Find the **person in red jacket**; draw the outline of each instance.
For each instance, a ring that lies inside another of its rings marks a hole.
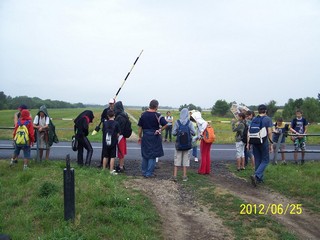
[[[19,155],[21,150],[23,150],[24,156],[24,165],[23,169],[26,170],[28,167],[28,160],[30,159],[31,155],[31,146],[33,146],[35,140],[34,137],[34,129],[32,119],[30,113],[27,109],[25,109],[21,111],[21,115],[16,125],[14,130],[13,137],[15,141],[15,146],[14,155],[12,159],[11,160],[10,166],[12,166],[17,163],[17,158]],[[20,125],[21,126],[25,125],[27,129],[28,135],[26,144],[22,144],[17,142],[18,140],[17,136],[16,136]]]

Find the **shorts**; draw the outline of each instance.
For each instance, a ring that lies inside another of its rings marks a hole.
[[[245,142],[244,144],[241,140],[240,142],[236,142],[236,158],[244,158],[244,156]]]
[[[300,148],[302,150],[300,151],[305,151],[306,149],[306,138],[304,137],[302,138],[295,138],[294,141],[294,149],[295,151],[299,151]]]
[[[175,150],[174,161],[174,166],[180,166],[189,167],[190,165],[190,152],[189,150],[183,151],[181,151]]]
[[[39,136],[39,139],[37,139],[37,141],[39,140],[38,144],[39,144],[39,148],[42,149],[50,147],[48,145],[48,133],[47,131],[43,131],[41,132],[40,132],[38,136]]]
[[[15,145],[14,155],[17,156],[19,156],[21,150],[23,150],[25,160],[26,159],[30,159],[31,157],[31,147],[29,146],[19,146]]]
[[[117,154],[119,159],[120,159],[124,158],[127,153],[127,151],[126,138],[122,137],[120,141],[118,143],[118,154]]]
[[[103,150],[103,158],[115,158],[116,156],[116,145],[112,147],[104,147]]]

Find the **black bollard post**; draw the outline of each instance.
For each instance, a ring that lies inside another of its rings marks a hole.
[[[66,221],[69,220],[74,220],[75,216],[75,185],[74,174],[74,170],[72,167],[70,170],[70,156],[69,153],[66,157],[66,168],[64,168],[64,218]]]

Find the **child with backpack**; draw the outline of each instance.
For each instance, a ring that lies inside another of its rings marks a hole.
[[[119,123],[115,121],[115,114],[113,110],[108,110],[107,114],[108,118],[108,120],[103,121],[103,151],[102,149],[103,155],[103,170],[105,170],[107,165],[107,162],[110,161],[109,165],[110,167],[110,174],[113,175],[117,175],[117,173],[115,169],[114,168],[116,153],[116,151],[118,143],[118,139],[120,131]]]
[[[21,150],[23,150],[24,156],[24,165],[23,170],[29,169],[28,168],[28,160],[30,159],[31,153],[31,146],[33,146],[34,142],[34,129],[31,116],[30,117],[30,112],[26,109],[25,109],[21,111],[21,115],[16,124],[15,127],[13,135],[15,146],[14,155],[12,159],[11,158],[10,166],[12,166],[17,163],[17,158],[19,155]]]
[[[246,126],[245,118],[245,114],[243,113],[238,113],[238,121],[232,121],[232,131],[235,132],[236,132],[235,138],[236,146],[236,153],[237,167],[237,171],[244,170],[245,170],[245,159],[244,159],[246,138],[247,134],[245,134],[248,130]]]
[[[177,175],[178,167],[183,166],[183,181],[187,181],[188,180],[187,175],[187,169],[190,165],[190,156],[189,151],[192,147],[192,136],[190,135],[195,135],[195,129],[192,122],[189,119],[189,112],[187,108],[183,108],[180,113],[180,119],[175,122],[172,134],[177,137],[176,138],[174,162],[174,171],[172,180],[177,182]]]

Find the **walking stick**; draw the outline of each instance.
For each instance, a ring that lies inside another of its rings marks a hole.
[[[143,52],[143,51],[142,49],[139,55],[134,62],[130,70],[127,74],[118,90],[115,95],[114,99],[116,99],[123,86],[125,83],[131,72],[135,66],[135,65],[139,59],[141,55]],[[96,125],[94,132],[93,130],[92,135],[96,135],[99,131],[102,123],[102,120],[97,127]]]

